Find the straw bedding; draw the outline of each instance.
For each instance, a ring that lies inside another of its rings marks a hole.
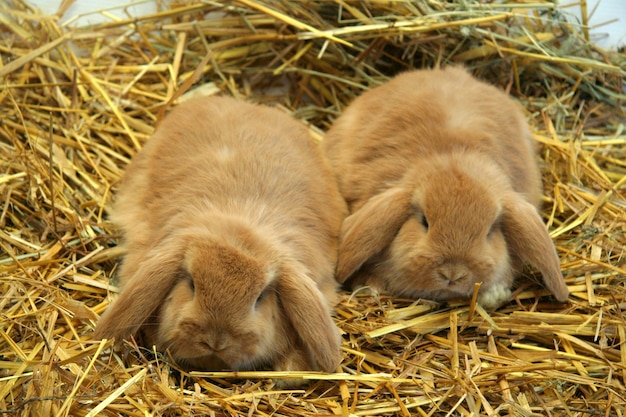
[[[78,29],[60,25],[56,16],[42,16],[18,0],[0,3],[0,292],[0,414],[41,416],[310,415],[401,415],[623,416],[626,402],[625,247],[626,207],[625,54],[600,50],[588,41],[587,28],[547,1],[411,1],[176,1],[151,16],[116,18],[94,27]],[[506,89],[523,104],[540,144],[545,187],[544,217],[554,238],[571,295],[568,304],[557,304],[542,288],[532,270],[519,284],[513,302],[492,313],[470,303],[442,304],[344,292],[335,319],[343,334],[343,364],[336,374],[216,373],[186,373],[176,369],[167,357],[128,345],[120,354],[110,351],[110,345],[89,340],[98,317],[115,297],[115,273],[121,255],[116,228],[106,219],[123,168],[152,132],[165,110],[185,93],[204,94],[222,93],[281,106],[306,123],[317,140],[354,96],[403,69],[462,63],[478,76]],[[272,378],[304,378],[312,382],[301,389],[278,390]]]

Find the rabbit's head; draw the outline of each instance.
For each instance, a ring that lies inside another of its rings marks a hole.
[[[124,288],[120,296],[102,318],[96,329],[96,338],[126,338],[144,328],[149,340],[161,351],[168,351],[177,362],[188,368],[209,370],[278,369],[284,370],[307,369],[334,371],[338,365],[340,340],[337,329],[330,316],[328,302],[308,274],[290,259],[283,259],[247,228],[231,225],[228,232],[217,235],[195,230],[183,232],[169,238],[150,252],[136,269],[136,276]]]

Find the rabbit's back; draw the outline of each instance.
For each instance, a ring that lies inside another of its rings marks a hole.
[[[179,105],[168,116],[168,123],[161,126],[153,137],[145,146],[145,152],[138,168],[147,181],[144,201],[153,208],[150,212],[166,214],[173,210],[180,212],[197,205],[208,204],[235,212],[244,210],[250,198],[269,199],[277,206],[289,201],[277,197],[300,193],[318,191],[319,178],[313,175],[323,163],[309,140],[307,130],[297,122],[278,117],[273,110],[223,97],[214,97],[209,100],[199,99]],[[124,198],[134,199],[140,197],[129,189]]]
[[[407,72],[357,98],[336,122],[325,139],[325,149],[339,180],[341,190],[349,203],[358,204],[367,200],[403,177],[409,170],[419,169],[419,163],[437,154],[444,154],[462,150],[482,152],[499,165],[507,175],[515,190],[529,195],[529,200],[538,204],[540,183],[535,161],[534,145],[522,111],[504,92],[473,77],[463,69],[453,67],[441,70],[424,70]]]
[[[114,220],[122,226],[130,252],[138,253],[176,228],[189,225],[207,213],[219,213],[240,219],[258,230],[266,230],[280,243],[293,246],[293,252],[302,258],[319,259],[322,251],[334,253],[338,231],[345,209],[330,169],[318,146],[310,140],[307,129],[288,115],[273,109],[225,97],[192,99],[175,107],[130,165],[123,180],[115,207]],[[328,264],[311,268],[331,268],[334,258],[324,254]]]

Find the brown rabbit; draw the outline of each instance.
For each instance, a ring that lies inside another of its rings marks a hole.
[[[173,109],[126,170],[112,217],[122,227],[128,252],[120,269],[121,293],[97,324],[95,338],[116,338],[118,342],[141,331],[147,343],[169,353],[183,367],[199,370],[250,370],[254,369],[335,371],[341,360],[340,336],[329,312],[336,300],[335,272],[339,231],[347,210],[320,147],[310,141],[305,127],[279,110],[222,97],[187,100]]]
[[[543,273],[544,283],[559,301],[566,301],[568,294],[554,246],[537,210],[541,194],[540,172],[536,163],[534,143],[522,111],[503,91],[477,80],[460,67],[406,72],[358,97],[335,122],[324,140],[324,147],[351,213],[342,226],[337,275],[339,282],[349,281],[353,286],[368,285],[398,296],[419,297],[443,300],[471,297],[475,283],[481,283],[479,300],[486,308],[496,308],[510,297],[512,281],[526,261]]]

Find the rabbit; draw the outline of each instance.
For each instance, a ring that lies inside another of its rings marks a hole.
[[[350,213],[344,221],[340,235],[337,280],[354,288],[365,286],[397,296],[445,301],[472,297],[476,283],[481,283],[477,299],[484,308],[495,309],[511,298],[511,284],[527,262],[539,270],[547,287],[559,302],[567,301],[569,293],[563,277],[555,247],[538,212],[542,192],[540,171],[536,161],[535,144],[521,108],[502,91],[471,76],[464,68],[449,67],[444,69],[413,70],[405,72],[357,97],[333,123],[323,141],[323,149],[332,167]]]
[[[203,97],[189,100],[175,106],[127,167],[111,215],[112,220],[120,226],[127,251],[119,271],[120,295],[104,313],[96,325],[94,339],[116,339],[116,343],[135,335],[160,351],[167,352],[182,368],[198,370],[303,370],[336,371],[341,361],[341,337],[330,312],[338,298],[338,284],[335,277],[339,233],[347,208],[319,145],[312,141],[303,125],[280,110],[227,97]]]

